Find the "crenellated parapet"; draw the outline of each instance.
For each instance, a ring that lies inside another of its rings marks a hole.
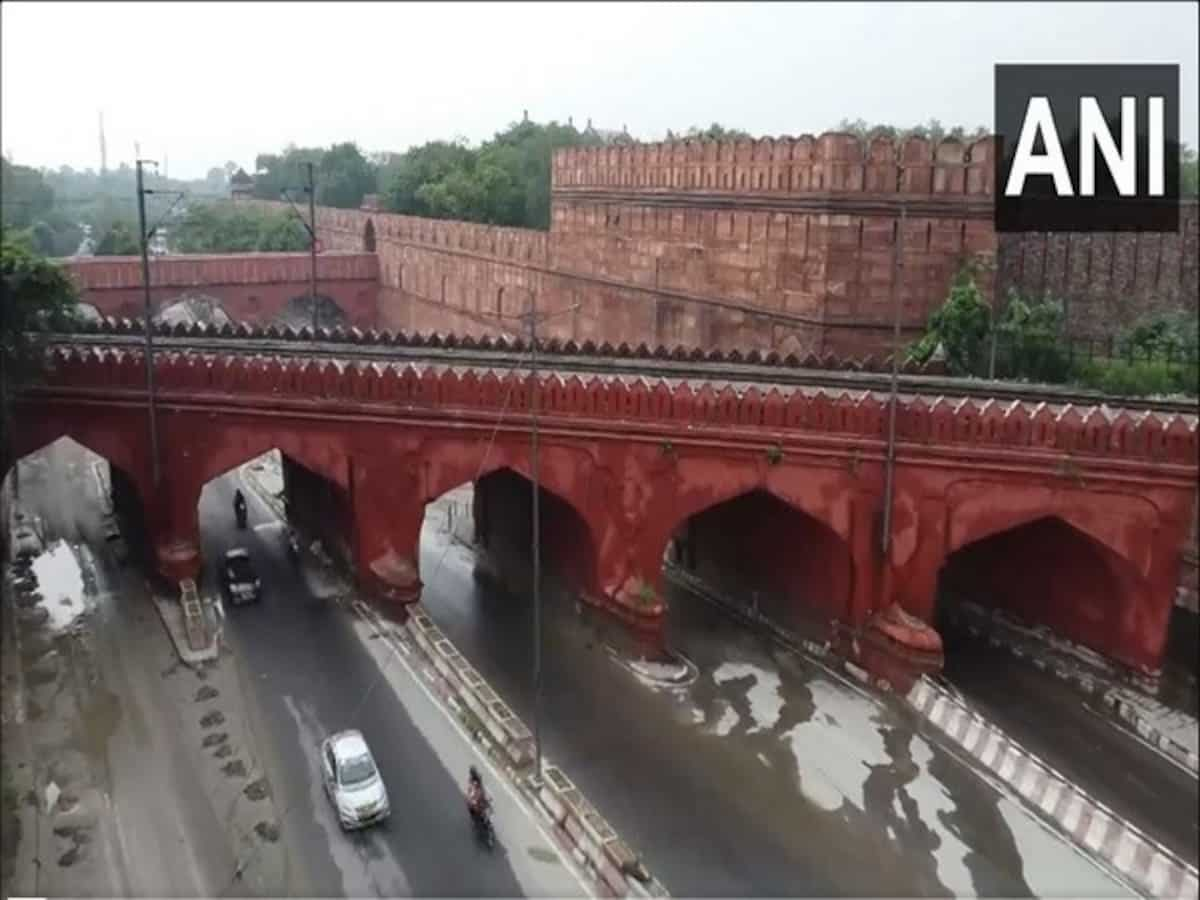
[[[169,351],[156,358],[156,387],[165,403],[173,397],[276,408],[317,402],[343,415],[427,415],[439,411],[460,420],[473,414],[490,421],[529,410],[533,383],[529,375],[498,374],[490,367],[455,367]],[[886,440],[888,398],[870,391],[830,391],[762,385],[739,387],[727,382],[693,383],[618,376],[563,377],[553,373],[539,378],[539,408],[549,427],[586,423],[590,430],[607,424],[622,434],[632,428],[684,433],[699,441],[707,431],[759,442],[841,439],[840,452]],[[1175,467],[1175,473],[1194,477],[1197,470],[1197,416],[1114,411],[1102,406],[1086,408],[963,398],[909,396],[902,399],[896,415],[899,441],[969,455],[979,452],[1021,451],[1045,465],[1072,465],[1071,460],[1123,461]],[[145,392],[145,365],[141,350],[60,348],[49,351],[46,381],[33,391],[76,394],[114,399]]]
[[[901,195],[910,197],[991,199],[993,188],[993,163],[996,141],[991,135],[967,144],[950,138],[935,142],[916,136],[897,142],[885,137],[862,140],[852,134],[827,132],[820,135],[717,142],[698,140],[599,147],[566,148],[555,152],[551,173],[554,192],[590,191],[633,192],[708,191],[782,195],[839,194]]]

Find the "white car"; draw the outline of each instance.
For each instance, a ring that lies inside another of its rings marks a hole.
[[[326,792],[336,809],[341,827],[345,830],[363,828],[384,820],[390,815],[390,803],[381,775],[362,734],[357,730],[346,730],[326,738],[320,746],[321,768]]]

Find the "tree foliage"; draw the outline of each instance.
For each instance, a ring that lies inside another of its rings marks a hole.
[[[189,207],[173,235],[176,249],[183,253],[295,252],[309,249],[308,232],[292,214],[265,212],[243,206],[218,204],[196,204]]]
[[[836,130],[852,134],[864,140],[879,137],[885,137],[897,142],[913,137],[923,138],[935,143],[944,139],[953,139],[967,144],[991,134],[989,129],[981,125],[971,129],[958,125],[947,128],[937,118],[931,118],[927,122],[906,127],[880,123],[872,124],[860,119],[842,119]]]
[[[0,379],[3,383],[1,417],[5,439],[0,445],[0,472],[6,471],[13,455],[7,437],[13,435],[10,402],[15,390],[35,379],[38,371],[37,341],[29,334],[43,324],[71,322],[76,316],[78,296],[75,284],[61,267],[36,251],[30,244],[28,233],[0,226],[0,276],[3,282],[3,294],[0,298]]]
[[[280,154],[260,154],[256,159],[254,195],[262,199],[278,200],[285,191],[298,198],[307,184],[306,164],[314,164],[316,187],[316,203],[323,206],[354,209],[360,206],[365,195],[374,191],[377,177],[375,165],[367,159],[352,141],[333,145],[328,150],[317,148],[300,148],[290,145]]]
[[[122,220],[112,221],[100,236],[95,246],[94,253],[98,256],[130,256],[141,255],[141,244],[136,232],[130,224]]]

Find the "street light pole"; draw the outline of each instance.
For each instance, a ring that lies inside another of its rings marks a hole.
[[[531,364],[532,383],[530,403],[531,407],[531,469],[533,488],[532,515],[533,593],[534,621],[534,730],[536,767],[535,772],[538,782],[542,777],[542,752],[540,722],[541,716],[541,653],[542,649],[540,524],[539,429],[538,423],[539,385],[537,350],[537,327],[536,294],[531,292],[530,312]]]
[[[313,308],[313,326],[314,340],[316,340],[319,318],[317,294],[317,253],[316,246],[317,238],[315,212],[315,185],[314,166],[313,162],[307,162],[310,224],[310,291]]]
[[[893,249],[893,267],[891,285],[894,319],[893,323],[892,360],[885,481],[883,520],[881,532],[881,551],[885,560],[888,555],[890,542],[893,505],[893,491],[895,460],[895,440],[898,397],[898,383],[901,330],[901,312],[902,306],[899,287],[899,280],[902,262],[907,206],[902,203],[896,237]]]
[[[139,231],[142,265],[144,305],[144,322],[146,377],[148,401],[148,413],[153,485],[157,489],[160,483],[160,466],[158,442],[152,332],[152,311],[150,287],[150,272],[147,234],[146,229],[145,194],[143,175],[143,163],[153,161],[136,159],[136,182],[138,198]]]

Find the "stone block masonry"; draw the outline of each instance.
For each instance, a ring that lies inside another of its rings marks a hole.
[[[1148,312],[1180,308],[1197,310],[1197,204],[1186,203],[1178,235],[1030,235],[999,238],[992,229],[992,138],[973,143],[875,140],[865,144],[851,135],[829,133],[819,136],[724,143],[693,142],[568,149],[555,153],[552,169],[552,219],[550,232],[424,219],[366,210],[318,210],[318,229],[326,246],[345,251],[375,250],[379,258],[378,328],[493,336],[521,328],[512,315],[528,309],[534,295],[546,318],[543,334],[565,339],[692,346],[711,349],[807,354],[877,355],[887,351],[897,303],[906,341],[920,334],[964,259],[978,256],[997,265],[982,287],[987,297],[1015,286],[1033,297],[1048,294],[1064,300],[1072,333],[1083,338],[1105,335]]]

